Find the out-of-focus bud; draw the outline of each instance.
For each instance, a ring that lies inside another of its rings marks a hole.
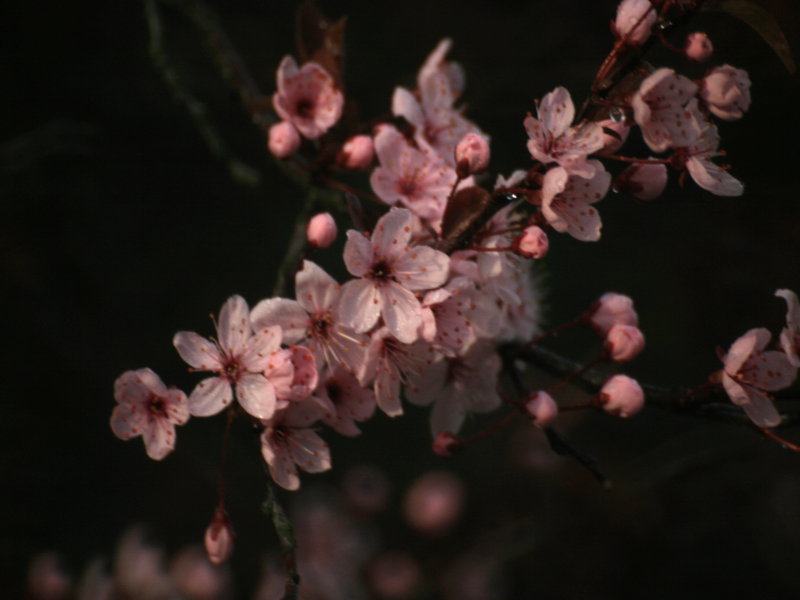
[[[312,246],[318,248],[327,248],[335,241],[337,234],[337,226],[332,216],[328,212],[317,214],[310,219],[307,225],[306,230],[308,243]]]
[[[539,227],[534,225],[525,228],[522,234],[514,240],[514,246],[517,252],[526,257],[537,259],[543,258],[548,253],[549,247],[549,240],[547,234]]]
[[[632,299],[628,296],[612,292],[608,292],[599,298],[595,304],[591,313],[588,318],[589,324],[597,330],[601,335],[605,335],[611,327],[617,324],[638,326],[638,316],[634,308]]]
[[[488,140],[482,135],[475,133],[467,133],[457,145],[455,150],[456,170],[458,177],[463,178],[483,172],[488,166],[490,158],[490,150]]]
[[[283,121],[270,127],[268,134],[268,148],[271,154],[277,158],[284,159],[292,155],[299,147],[301,143],[301,139],[299,134],[293,125],[287,121]]]
[[[349,169],[368,169],[374,160],[374,144],[372,138],[367,135],[357,135],[346,141],[341,150],[337,159],[340,165]]]
[[[422,581],[420,569],[417,563],[412,556],[401,552],[387,552],[378,556],[372,561],[367,570],[368,579],[377,597],[384,600],[400,600],[412,597]]]
[[[403,513],[408,523],[417,530],[428,535],[437,536],[446,533],[461,516],[464,500],[464,491],[462,483],[452,474],[445,472],[429,472],[416,480],[409,489],[403,500]]]
[[[700,93],[701,98],[705,101],[710,111],[716,116],[721,119],[730,121],[737,120],[743,116],[744,112],[748,110],[751,102],[750,88],[751,84],[749,77],[746,71],[727,65],[723,65],[715,68],[704,78]]]
[[[618,324],[611,327],[607,333],[604,344],[604,348],[610,359],[616,362],[627,362],[633,359],[644,349],[645,343],[644,337],[640,329],[635,326]]]
[[[619,39],[625,39],[627,46],[638,46],[642,44],[650,37],[652,28],[657,19],[657,12],[648,0],[622,0],[618,7],[617,15],[614,25],[614,32]]]
[[[627,193],[640,200],[652,200],[661,195],[665,189],[668,179],[666,164],[650,164],[634,163],[621,172],[614,182],[614,190]]]
[[[552,397],[546,391],[538,391],[529,395],[524,406],[527,413],[533,420],[536,426],[542,428],[550,426],[555,421],[558,414],[558,406]]]
[[[433,452],[438,456],[444,458],[450,458],[453,454],[461,449],[463,445],[462,440],[450,432],[442,431],[435,436],[432,446]]]
[[[605,382],[599,393],[599,398],[603,409],[610,414],[624,418],[629,417],[637,413],[644,407],[644,393],[637,381],[625,375],[614,375]]]
[[[204,541],[206,552],[211,563],[218,565],[225,563],[229,559],[232,554],[234,545],[234,534],[231,526],[224,509],[222,506],[218,506],[210,524],[205,533]]]
[[[688,35],[684,47],[684,52],[687,58],[696,62],[704,62],[709,59],[713,52],[713,44],[705,33],[701,32],[695,32]]]
[[[630,131],[630,127],[625,120],[607,119],[597,122],[603,129],[603,140],[604,144],[598,154],[603,155],[608,155],[616,153],[626,141]]]

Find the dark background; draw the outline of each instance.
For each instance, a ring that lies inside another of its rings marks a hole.
[[[122,443],[109,431],[113,381],[122,371],[147,366],[188,392],[195,382],[170,344],[175,330],[213,331],[207,316],[235,292],[253,304],[268,295],[301,197],[264,152],[264,139],[215,69],[200,35],[176,10],[164,9],[165,39],[175,65],[237,156],[260,171],[261,183],[252,189],[232,182],[223,163],[212,156],[183,108],[175,102],[148,58],[146,24],[139,3],[14,3],[2,8],[3,109],[0,118],[0,270],[6,347],[0,399],[0,574],[15,594],[30,557],[46,548],[60,551],[75,574],[96,554],[109,555],[126,526],[142,522],[169,551],[199,539],[213,511],[222,419],[195,419],[179,430],[177,451],[160,464],[146,459],[140,440]],[[509,431],[446,463],[431,456],[423,411],[393,422],[376,416],[360,439],[346,440],[330,432],[335,469],[327,475],[304,477],[305,488],[317,481],[336,484],[347,467],[367,462],[388,472],[394,485],[393,503],[412,478],[430,468],[450,468],[463,475],[469,489],[468,514],[442,551],[477,542],[501,523],[536,529],[502,564],[508,597],[740,597],[796,597],[800,592],[800,459],[745,428],[650,410],[627,423],[600,415],[564,417],[562,425],[576,444],[594,453],[616,487],[603,491],[579,466],[560,458],[537,470],[515,471]],[[695,22],[717,45],[711,65],[726,63],[748,70],[753,83],[753,107],[741,122],[719,124],[732,172],[747,184],[743,198],[720,198],[672,181],[667,195],[645,204],[615,194],[602,201],[603,239],[595,245],[553,235],[551,253],[540,270],[545,322],[561,324],[609,289],[634,296],[649,346],[627,371],[651,383],[697,385],[720,366],[715,353],[751,327],[768,326],[776,335],[784,320],[785,303],[772,295],[780,286],[800,290],[800,206],[796,189],[798,84],[754,31],[730,17],[708,14]],[[355,0],[319,3],[330,17],[348,16],[346,85],[366,116],[386,112],[394,85],[413,86],[417,69],[438,40],[449,35],[467,75],[466,114],[493,138],[493,174],[528,165],[522,118],[546,92],[564,84],[579,103],[611,42],[608,27],[616,2],[404,2],[381,6]],[[222,23],[265,94],[274,92],[274,71],[282,56],[293,51],[292,22],[297,2],[215,2]],[[270,528],[257,511],[264,487],[255,444],[244,429],[230,459],[229,504],[239,535],[234,564],[240,594],[253,588],[260,553],[273,546]],[[419,549],[421,544],[397,519],[386,518],[386,546]],[[556,345],[577,360],[591,357],[597,342],[578,333]],[[776,1],[770,4],[797,48],[798,10]],[[650,59],[700,78],[705,70],[657,48]]]

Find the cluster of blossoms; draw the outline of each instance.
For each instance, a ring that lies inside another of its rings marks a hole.
[[[800,363],[800,305],[796,293],[787,289],[780,289],[774,294],[787,302],[786,326],[780,334],[780,350],[765,350],[773,337],[766,328],[755,328],[748,331],[734,342],[722,359],[725,368],[711,376],[713,381],[720,381],[731,401],[742,408],[753,423],[760,427],[774,427],[780,424],[781,418],[768,392],[773,392],[787,388],[795,381]]]
[[[430,426],[436,453],[446,457],[465,443],[458,435],[469,415],[510,405],[540,428],[550,428],[560,410],[552,394],[565,382],[512,399],[504,393],[500,376],[509,363],[501,353],[510,346],[512,359],[538,340],[540,301],[532,264],[548,255],[550,231],[562,232],[584,242],[600,239],[602,222],[595,206],[612,188],[649,201],[664,192],[670,166],[715,195],[732,196],[743,193],[743,185],[712,159],[720,155],[718,130],[711,119],[738,120],[750,106],[749,79],[745,72],[724,64],[697,82],[666,68],[637,67],[638,85],[588,105],[595,111],[577,113],[569,92],[561,86],[546,94],[523,122],[532,165],[485,186],[490,156],[489,138],[456,105],[466,82],[461,67],[445,59],[452,43],[444,39],[419,69],[414,90],[397,86],[391,100],[392,120],[375,125],[370,132],[335,131],[346,100],[334,77],[316,62],[299,65],[289,55],[280,63],[272,104],[281,121],[268,130],[268,148],[275,157],[320,169],[369,171],[370,192],[361,193],[381,206],[384,213],[372,224],[348,231],[342,259],[351,278],[341,284],[311,260],[304,260],[294,279],[295,298],[267,298],[250,307],[241,296],[232,296],[221,308],[214,338],[184,331],[175,334],[173,345],[193,371],[210,373],[188,394],[169,388],[149,369],[127,372],[117,380],[112,428],[123,440],[142,434],[149,457],[160,460],[175,447],[174,425],[227,410],[250,420],[260,431],[261,452],[275,483],[290,491],[300,487],[299,470],[314,473],[331,469],[330,450],[320,433],[325,426],[344,436],[354,436],[377,409],[394,418],[404,413],[404,402],[431,407]],[[764,428],[778,424],[779,416],[764,392],[787,386],[794,379],[800,326],[797,297],[781,290],[790,306],[789,326],[783,337],[785,354],[763,351],[770,334],[754,329],[733,344],[720,379],[731,398]],[[604,340],[595,362],[629,362],[643,350],[645,340],[629,297],[609,292],[571,324],[591,326]],[[614,26],[614,56],[645,44],[670,2],[622,0]],[[608,378],[590,406],[624,418],[637,413],[645,402],[641,385],[619,373]],[[209,555],[217,562],[225,561],[233,544],[230,526],[220,506],[205,537]],[[328,248],[337,238],[336,223],[329,214],[316,215],[307,225],[309,248]],[[636,126],[650,151],[667,157],[630,158],[616,155]],[[711,42],[697,32],[686,39],[685,57],[698,63],[711,57]],[[620,171],[606,169],[609,161],[631,163]],[[311,144],[320,156],[308,161]]]

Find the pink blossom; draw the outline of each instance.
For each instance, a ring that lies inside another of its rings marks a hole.
[[[638,326],[638,315],[634,308],[632,299],[625,295],[612,292],[608,292],[602,296],[595,304],[589,317],[589,323],[600,333],[605,336],[612,327],[618,324],[623,325]]]
[[[751,83],[746,71],[727,65],[722,65],[713,69],[704,79],[700,92],[700,96],[705,102],[711,113],[721,119],[731,121],[740,119],[749,108],[751,101],[750,89]]]
[[[301,143],[301,139],[297,131],[290,121],[282,121],[271,126],[268,133],[268,148],[271,154],[277,158],[282,159],[287,158],[296,152]]]
[[[303,261],[302,268],[295,277],[296,300],[281,298],[272,298],[260,301],[253,309],[251,319],[254,329],[259,330],[276,326],[282,329],[285,343],[305,342],[316,358],[318,368],[341,366],[355,373],[362,367],[365,351],[368,341],[367,337],[353,332],[350,328],[344,326],[337,316],[335,308],[340,296],[340,287],[333,278],[312,261]]]
[[[797,375],[797,368],[793,366],[783,352],[775,351],[763,351],[771,338],[770,332],[762,327],[750,330],[735,341],[723,359],[722,384],[732,403],[742,407],[752,421],[760,427],[774,427],[780,423],[781,418],[770,397],[766,392],[783,389],[791,385]]]
[[[372,417],[376,404],[375,395],[372,390],[362,387],[353,374],[343,368],[336,368],[324,379],[316,389],[313,396],[327,411],[320,419],[339,433],[346,436],[358,436],[361,432],[356,422],[364,421]]]
[[[189,600],[218,600],[230,595],[229,584],[229,572],[225,569],[212,564],[205,549],[198,546],[189,546],[180,551],[170,563],[169,574],[181,598]]]
[[[277,407],[274,384],[263,374],[272,357],[280,348],[282,331],[280,327],[262,328],[255,334],[251,328],[249,310],[246,302],[241,296],[235,295],[228,299],[220,311],[216,339],[210,341],[193,332],[180,331],[173,337],[173,344],[183,359],[195,370],[217,372],[217,376],[208,378],[200,382],[189,397],[189,409],[193,416],[210,416],[218,413],[232,402],[234,385],[239,403],[246,412],[258,418],[270,418]]]
[[[174,592],[173,585],[164,567],[164,555],[163,550],[146,543],[143,531],[139,526],[128,531],[119,542],[114,561],[114,594],[109,594],[107,598],[169,598]],[[94,591],[105,592],[107,588],[103,581],[93,581]],[[101,592],[100,597],[105,597]]]
[[[343,110],[344,98],[342,92],[336,88],[332,77],[318,64],[312,62],[304,64],[299,70],[294,57],[286,56],[280,63],[277,73],[277,91],[273,98],[273,105],[278,115],[283,119],[292,123],[303,136],[310,139],[316,139],[329,130],[339,119]]]
[[[604,384],[599,393],[599,397],[603,410],[610,414],[624,418],[627,418],[639,412],[644,407],[644,392],[637,381],[625,375],[620,375],[611,376]]]
[[[375,154],[373,141],[371,137],[367,135],[356,135],[345,142],[339,155],[338,162],[344,167],[350,169],[365,169],[369,168],[374,159]]]
[[[606,195],[612,178],[599,161],[592,160],[587,162],[592,168],[593,176],[588,180],[570,173],[562,167],[555,167],[545,174],[542,191],[542,214],[550,225],[557,231],[565,232],[582,241],[596,241],[600,238],[601,222],[598,212],[590,204],[597,202]]]
[[[406,396],[409,402],[420,405],[434,403],[431,415],[431,430],[434,435],[442,431],[458,433],[468,413],[484,413],[493,411],[500,406],[501,401],[497,391],[498,376],[502,365],[493,343],[485,340],[479,340],[462,356],[440,358],[430,362],[416,375],[410,378],[406,387]]]
[[[558,414],[558,407],[551,395],[542,390],[531,393],[528,397],[524,406],[526,412],[533,420],[535,425],[540,428],[548,427],[554,423]]]
[[[787,289],[780,289],[775,292],[775,295],[784,299],[787,303],[786,326],[782,331],[780,337],[781,346],[791,364],[796,367],[800,367],[800,304],[796,293]]]
[[[666,187],[668,176],[666,165],[662,163],[656,164],[650,164],[634,163],[628,167],[615,179],[614,188],[618,191],[625,192],[640,200],[652,200],[661,195]]]
[[[416,94],[401,87],[396,88],[392,100],[392,110],[395,115],[403,117],[415,130],[414,139],[421,148],[430,148],[442,161],[455,168],[454,151],[458,142],[468,133],[481,133],[477,126],[464,117],[453,105],[462,91],[464,82],[463,73],[456,64],[443,60],[451,45],[450,40],[444,39],[428,58],[418,74]]]
[[[227,562],[232,554],[234,546],[234,533],[224,509],[222,506],[218,506],[213,517],[211,522],[205,532],[204,541],[207,554],[210,562],[217,565]]]
[[[307,224],[306,229],[307,239],[310,245],[317,248],[326,248],[333,244],[337,235],[337,224],[329,212],[315,214]]]
[[[457,179],[455,170],[426,147],[416,148],[392,125],[381,125],[377,130],[375,137],[375,148],[380,166],[373,171],[370,180],[372,188],[378,197],[389,205],[400,204],[437,227],[441,221],[448,198]]]
[[[648,0],[622,0],[619,5],[614,26],[614,31],[617,37],[624,40],[625,44],[629,46],[640,46],[650,37],[652,28],[658,17],[657,12]]]
[[[697,115],[697,121],[700,125],[699,133],[686,147],[680,149],[685,159],[685,165],[695,183],[710,192],[722,196],[739,196],[743,194],[744,188],[743,184],[729,173],[726,167],[715,164],[712,159],[722,154],[718,150],[720,138],[716,126],[708,121],[701,119],[696,100],[693,100],[686,108]]]
[[[419,327],[422,323],[421,306],[413,292],[436,288],[445,283],[449,269],[449,257],[445,254],[427,246],[411,246],[412,216],[409,210],[393,208],[378,221],[371,239],[354,230],[350,230],[344,252],[345,263],[350,273],[359,279],[347,282],[342,288],[338,306],[338,313],[342,321],[359,333],[370,331],[381,316],[392,335],[404,343],[411,343],[417,339]]]
[[[520,236],[515,239],[514,246],[517,252],[523,256],[535,259],[540,259],[547,255],[549,248],[549,240],[546,233],[539,226],[533,225],[525,228]]]
[[[452,455],[463,447],[463,441],[449,431],[439,431],[434,437],[432,445],[432,449],[435,454],[442,458],[450,458]]]
[[[148,368],[124,372],[114,383],[114,396],[118,404],[113,411],[110,424],[115,435],[121,439],[126,440],[142,435],[147,455],[154,460],[161,460],[175,448],[175,425],[181,425],[187,422],[189,418],[188,402],[185,394],[180,390],[166,387],[158,376]]]
[[[299,403],[292,403],[286,409],[275,413],[273,418],[265,422],[266,427],[261,437],[261,445],[262,455],[269,468],[270,474],[275,483],[288,490],[297,490],[300,486],[298,468],[310,473],[322,472],[331,469],[330,451],[327,444],[321,439],[312,426],[323,414],[323,410],[312,399]]]
[[[713,45],[706,33],[700,32],[695,32],[688,35],[684,47],[684,52],[687,58],[696,62],[704,62],[709,59],[713,51]]]
[[[466,177],[470,175],[481,173],[487,169],[490,157],[490,150],[488,140],[482,135],[475,133],[467,133],[458,143],[455,150],[455,158],[457,174],[461,177]]]
[[[641,331],[638,327],[629,325],[615,324],[607,331],[604,343],[604,349],[610,359],[615,362],[627,362],[638,356],[644,348],[645,342],[644,337]]]
[[[432,344],[436,349],[445,354],[452,355],[461,353],[475,341],[476,336],[472,321],[475,317],[477,293],[474,283],[465,277],[454,277],[445,287],[426,293],[422,301],[423,313],[423,325],[421,329],[421,337]]]
[[[587,161],[587,156],[600,150],[604,143],[602,127],[597,123],[588,122],[575,127],[570,126],[575,114],[574,104],[568,91],[564,87],[559,87],[545,96],[537,108],[537,119],[529,114],[524,121],[524,126],[530,138],[527,146],[533,158],[545,164],[557,163],[570,174],[588,178],[593,178],[598,163]]]
[[[632,101],[635,121],[641,128],[645,142],[654,152],[661,152],[670,147],[686,146],[695,138],[700,127],[692,111],[686,109],[686,105],[698,92],[698,86],[690,80],[668,68],[662,68],[655,71],[642,82]]]

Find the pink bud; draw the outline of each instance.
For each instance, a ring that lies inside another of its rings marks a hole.
[[[625,375],[614,375],[606,381],[600,391],[599,398],[604,410],[610,414],[624,418],[629,417],[637,413],[644,407],[644,393],[637,381]]]
[[[657,19],[657,12],[648,0],[622,0],[618,7],[614,28],[615,34],[620,39],[624,38],[628,46],[638,46],[644,43],[651,36],[651,30]]]
[[[589,318],[589,322],[600,334],[605,335],[612,326],[616,324],[631,325],[635,326],[638,325],[638,315],[634,309],[632,299],[628,296],[612,292],[607,292],[597,301]]]
[[[604,155],[614,154],[626,141],[630,131],[630,127],[626,121],[622,121],[611,119],[607,119],[597,122],[603,129],[603,146],[597,154]]]
[[[543,258],[548,253],[549,247],[549,240],[547,234],[539,227],[534,225],[525,228],[522,234],[514,240],[514,245],[517,252],[524,256],[536,259]]]
[[[618,324],[611,327],[607,333],[604,345],[604,349],[608,354],[610,359],[616,362],[628,362],[637,356],[644,348],[645,342],[644,337],[640,329],[635,326]]]
[[[317,214],[310,219],[307,225],[306,230],[308,243],[312,246],[318,248],[327,248],[335,241],[337,234],[337,226],[332,216],[328,212]]]
[[[525,409],[529,416],[533,419],[536,426],[542,428],[547,427],[554,422],[558,414],[558,406],[552,397],[546,391],[538,391],[529,395],[525,403]]]
[[[231,527],[224,509],[222,506],[218,506],[216,510],[213,518],[205,533],[204,541],[206,552],[211,563],[219,565],[225,563],[230,557],[233,551],[234,543],[234,534]]]
[[[706,34],[702,32],[695,32],[688,35],[684,47],[684,52],[687,58],[696,62],[706,62],[713,52],[713,46],[710,40]]]
[[[750,105],[751,101],[750,90],[751,82],[746,71],[727,65],[723,65],[713,69],[705,78],[699,95],[706,103],[710,111],[720,119],[732,121],[741,118]]]
[[[350,169],[366,169],[370,167],[374,157],[374,146],[372,138],[366,135],[357,135],[346,141],[342,148],[337,160],[341,166]]]
[[[425,534],[436,536],[443,534],[451,528],[461,515],[464,502],[464,491],[463,486],[459,479],[447,472],[430,472],[417,478],[407,492],[403,501],[403,513],[408,523],[417,530]]]
[[[483,172],[488,167],[490,156],[490,151],[488,142],[486,138],[476,133],[467,133],[457,145],[455,151],[456,169],[459,177],[464,178],[470,175]]]
[[[634,163],[625,169],[615,180],[614,187],[617,191],[625,192],[640,200],[652,200],[662,194],[666,186],[668,179],[666,164],[652,164]]]
[[[442,431],[435,436],[432,446],[433,452],[438,456],[444,458],[450,458],[453,454],[461,449],[463,444],[462,440],[450,432]]]
[[[272,155],[280,159],[284,159],[290,156],[299,148],[301,141],[300,135],[291,123],[287,121],[283,121],[270,127],[268,135],[268,148]]]

